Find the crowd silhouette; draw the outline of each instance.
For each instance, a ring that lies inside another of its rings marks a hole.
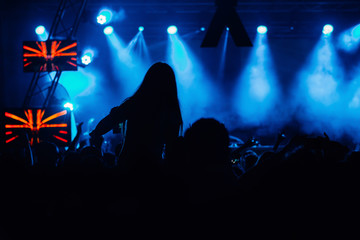
[[[279,141],[266,151],[259,152],[251,139],[235,149],[231,148],[228,130],[225,125],[213,118],[201,118],[193,123],[182,134],[182,121],[176,87],[175,75],[170,66],[164,63],[156,63],[150,68],[137,92],[118,107],[113,108],[108,116],[101,120],[92,133],[90,144],[77,148],[82,124],[78,124],[78,135],[66,151],[49,142],[43,142],[31,147],[26,136],[16,144],[3,146],[0,154],[1,198],[1,225],[9,240],[26,234],[46,231],[59,232],[59,226],[41,222],[49,218],[61,219],[64,231],[64,221],[82,219],[72,228],[80,228],[80,223],[92,219],[92,226],[106,225],[107,232],[142,234],[147,237],[152,233],[171,229],[172,235],[193,232],[211,236],[224,223],[226,233],[235,233],[239,237],[249,234],[268,237],[272,234],[292,239],[313,238],[317,233],[321,237],[338,231],[342,236],[357,229],[359,200],[358,191],[360,153],[325,136],[294,136],[279,149]],[[103,140],[102,135],[109,131],[121,128],[124,138],[114,152],[104,152],[101,147]],[[87,224],[84,232],[92,232]],[[18,228],[27,229],[25,233]]]

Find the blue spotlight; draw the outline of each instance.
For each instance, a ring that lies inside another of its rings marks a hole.
[[[69,102],[67,102],[64,104],[64,108],[67,108],[71,110],[69,111],[73,111],[73,104]]]
[[[103,15],[98,15],[97,18],[97,22],[102,25],[106,23],[106,17]]]
[[[200,30],[201,31],[205,31],[206,30],[205,27],[201,27]]]
[[[95,54],[94,50],[90,49],[86,49],[83,53],[82,57],[81,58],[81,62],[85,65],[87,65],[91,63],[93,59]]]
[[[143,26],[139,26],[138,30],[141,32],[144,31],[144,27]]]
[[[97,22],[102,25],[106,23],[109,23],[111,21],[112,17],[112,12],[110,10],[106,9],[102,9],[99,13],[97,17]]]
[[[266,34],[267,32],[267,27],[263,25],[261,25],[257,27],[257,32],[260,34]]]
[[[37,35],[41,35],[45,33],[45,27],[41,25],[40,25],[36,27],[35,31]]]
[[[105,35],[109,35],[113,33],[113,29],[114,30],[112,26],[108,26],[104,28],[104,33]]]
[[[83,55],[81,58],[81,62],[85,65],[86,65],[90,64],[92,60],[90,56],[87,55]]]
[[[263,34],[257,34],[254,42],[254,46],[251,51],[246,65],[239,78],[235,89],[233,101],[234,101],[234,109],[244,121],[244,124],[247,124],[255,126],[259,126],[265,122],[268,124],[277,124],[278,118],[272,118],[277,110],[275,106],[278,104],[279,96],[279,89],[277,76],[273,66],[274,61],[271,55],[271,51],[267,39],[267,35]]]
[[[229,27],[226,27],[226,31],[229,31]]]
[[[177,33],[177,27],[174,25],[170,26],[167,28],[167,30],[168,34],[172,34],[170,35]]]
[[[332,25],[328,24],[326,24],[323,28],[323,34],[328,35],[330,35],[333,31],[334,29]]]
[[[48,37],[48,33],[45,28],[44,26],[40,25],[36,27],[35,32],[38,36],[39,40],[44,41],[46,41]]]

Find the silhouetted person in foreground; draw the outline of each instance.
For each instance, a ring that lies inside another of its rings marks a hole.
[[[117,127],[121,124],[125,129],[125,141],[119,157],[119,166],[127,170],[144,169],[148,169],[148,167],[158,167],[161,163],[164,146],[171,147],[172,142],[176,140],[182,127],[182,119],[179,105],[175,75],[171,67],[165,63],[158,62],[151,66],[147,72],[140,86],[134,94],[123,102],[120,106],[114,107],[108,115],[99,122],[95,129],[90,135],[93,142],[101,139],[102,135]]]
[[[189,185],[189,199],[194,211],[209,214],[214,214],[218,211],[223,212],[222,203],[226,202],[228,197],[237,194],[236,189],[236,179],[232,172],[230,160],[229,141],[229,135],[225,125],[212,118],[201,118],[195,122],[189,129],[187,129],[184,136],[185,144],[186,157],[188,169],[184,174]]]

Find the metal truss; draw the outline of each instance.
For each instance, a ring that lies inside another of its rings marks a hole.
[[[77,31],[83,11],[84,11],[87,1],[88,0],[61,0],[55,16],[49,33],[48,40],[56,39],[65,40],[73,40]],[[59,82],[62,71],[58,70],[59,71],[55,71],[55,75],[50,72],[35,72],[33,76],[25,97],[23,106],[24,108],[35,107],[43,107],[41,108],[46,109],[55,92],[57,86]],[[43,106],[34,106],[33,103],[34,96],[38,96],[45,91],[47,91],[46,96],[42,105]],[[50,81],[50,86],[45,88],[42,87],[39,80],[44,77],[48,77]]]

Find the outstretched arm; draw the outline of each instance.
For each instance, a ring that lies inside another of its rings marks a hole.
[[[80,122],[77,126],[77,133],[73,140],[69,145],[68,151],[75,151],[76,149],[76,145],[78,144],[80,136],[81,136],[82,132],[82,128],[83,122]]]
[[[124,102],[123,104],[118,107],[114,107],[111,111],[109,115],[108,115],[99,122],[96,127],[90,134],[91,139],[89,140],[94,143],[92,145],[99,147],[99,145],[101,146],[103,139],[102,135],[103,135],[113,129],[118,123],[123,121],[125,120],[126,112],[127,112],[129,108],[129,104],[128,102]]]
[[[90,139],[90,144],[100,149],[104,139],[102,135],[108,132],[112,129],[114,125],[114,121],[111,116],[112,115],[108,115],[100,121],[94,130],[89,134],[91,138]]]
[[[115,125],[116,124],[112,116],[110,115],[108,115],[100,121],[96,127],[90,134],[90,136],[95,136],[95,135],[99,136],[103,135],[111,130]]]

